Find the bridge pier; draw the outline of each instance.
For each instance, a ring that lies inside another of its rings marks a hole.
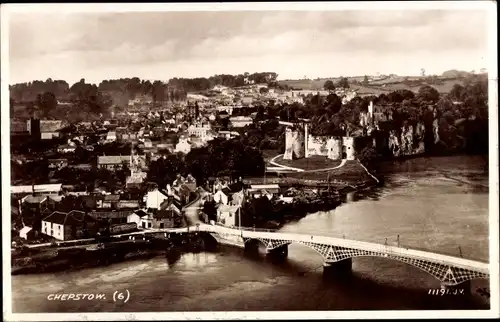
[[[326,278],[344,277],[344,278],[348,277],[352,275],[352,258],[349,258],[344,260],[335,262],[325,262],[323,265],[323,277]]]
[[[253,241],[249,241],[244,244],[244,252],[250,254],[250,255],[254,255],[259,253],[259,250],[258,243]]]
[[[448,285],[444,283],[441,283],[441,289],[444,294],[449,295],[465,296],[469,296],[472,294],[471,289],[471,281],[469,280],[456,285]]]
[[[273,259],[282,260],[287,258],[288,254],[288,244],[287,246],[286,244],[279,247],[273,249],[267,250],[266,254],[267,256],[272,258]]]

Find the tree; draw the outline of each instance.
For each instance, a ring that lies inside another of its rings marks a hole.
[[[464,98],[465,90],[464,86],[463,86],[459,84],[454,84],[454,85],[449,94],[450,98],[457,101],[461,101]]]
[[[329,94],[326,99],[325,106],[327,112],[330,116],[337,113],[341,109],[342,105],[342,100],[335,94]]]
[[[332,91],[335,90],[335,86],[332,80],[327,80],[324,84],[323,88],[326,90]]]
[[[337,85],[338,87],[343,88],[345,89],[350,87],[349,84],[349,82],[347,78],[346,77],[342,77],[339,81]]]
[[[428,102],[435,103],[439,100],[440,96],[439,92],[433,87],[431,86],[426,85],[421,87],[417,95],[417,99],[423,102]]]
[[[367,75],[365,75],[363,81],[363,85],[368,85],[369,84],[369,80]]]
[[[37,104],[39,109],[44,117],[48,116],[50,112],[54,110],[57,106],[58,102],[55,96],[52,92],[46,92],[36,97],[38,98],[37,99]]]

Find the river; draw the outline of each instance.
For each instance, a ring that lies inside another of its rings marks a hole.
[[[163,256],[145,260],[134,260],[102,267],[64,273],[12,276],[13,313],[48,312],[125,312],[279,310],[405,310],[436,309],[489,309],[488,299],[475,291],[479,287],[488,287],[488,280],[472,280],[472,298],[432,296],[428,294],[429,288],[439,288],[439,282],[421,270],[399,262],[380,258],[363,257],[353,259],[353,278],[348,281],[325,281],[322,277],[322,261],[319,255],[305,246],[291,244],[287,261],[280,264],[272,263],[263,257],[249,258],[239,249],[224,247],[216,251],[181,255],[173,261]],[[474,156],[455,156],[438,158],[423,158],[387,163],[385,169],[385,181],[383,186],[347,195],[346,202],[332,211],[310,214],[298,221],[284,225],[282,231],[340,237],[380,243],[397,244],[398,236],[400,245],[428,250],[488,262],[488,166],[486,157]],[[99,301],[48,301],[47,295],[58,292],[71,293],[105,292],[107,299]],[[131,292],[128,303],[113,302],[112,295],[115,291]]]

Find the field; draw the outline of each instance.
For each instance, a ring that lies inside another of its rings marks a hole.
[[[333,182],[336,180],[347,182],[354,184],[372,179],[357,161],[347,161],[345,165],[337,169],[332,170],[323,172],[303,172],[288,174],[287,177],[298,179],[309,180],[323,180]]]
[[[324,156],[313,155],[308,158],[302,158],[294,160],[284,160],[282,156],[278,157],[275,162],[281,165],[302,169],[307,171],[314,170],[319,170],[328,168],[332,168],[340,165],[341,161],[337,160],[331,160]],[[325,173],[322,174],[325,175]]]
[[[420,84],[415,84],[415,86],[410,86],[403,83],[405,77],[397,77],[390,79],[386,79],[372,82],[366,86],[358,84],[351,84],[351,88],[356,89],[361,96],[374,95],[379,95],[383,93],[388,93],[395,90],[406,89],[417,93],[421,86],[426,85],[425,80]],[[311,80],[304,79],[302,80],[289,80],[279,81],[279,84],[283,85],[287,85],[294,88],[309,89],[313,90],[322,89],[324,84],[327,79]],[[454,84],[463,84],[462,79],[445,79],[441,78],[442,84],[436,85],[431,85],[441,93],[449,93],[451,90]],[[419,77],[409,77],[409,81],[418,81]],[[339,79],[329,78],[335,83]],[[359,77],[355,77],[357,81]]]

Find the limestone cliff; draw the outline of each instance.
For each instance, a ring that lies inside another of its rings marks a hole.
[[[421,121],[414,126],[410,125],[404,125],[399,129],[390,131],[388,139],[388,146],[393,156],[403,156],[421,154],[425,152],[425,142],[424,144],[425,130],[426,132],[425,126]]]

